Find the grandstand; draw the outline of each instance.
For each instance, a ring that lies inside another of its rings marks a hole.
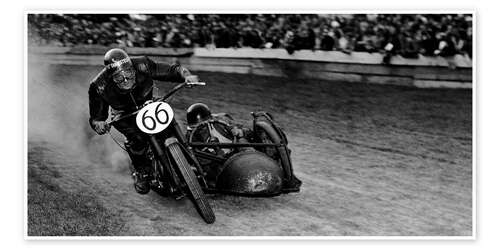
[[[466,14],[330,14],[326,15],[308,14],[155,14],[151,15],[135,14],[131,15],[125,14],[29,14],[28,19],[28,36],[30,45],[70,46],[81,45],[92,45],[137,47],[193,48],[197,47],[220,48],[285,48],[291,54],[298,50],[312,50],[341,51],[348,54],[353,51],[385,53],[387,59],[394,55],[400,55],[406,58],[416,58],[420,55],[429,56],[451,56],[459,54],[472,58],[472,14]]]

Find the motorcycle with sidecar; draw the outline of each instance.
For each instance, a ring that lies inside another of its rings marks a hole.
[[[204,141],[194,140],[194,135],[221,122],[214,119],[210,119],[199,124],[185,135],[174,116],[173,108],[168,104],[167,99],[180,90],[186,87],[202,86],[206,83],[180,83],[163,96],[146,102],[131,113],[119,115],[107,123],[111,125],[123,119],[135,117],[137,127],[149,137],[149,145],[147,155],[151,158],[152,166],[150,184],[153,190],[162,195],[171,195],[179,199],[186,197],[190,198],[204,221],[209,224],[215,222],[215,215],[204,193],[223,193],[248,196],[272,196],[290,192],[299,192],[301,183],[293,173],[287,139],[281,128],[274,121],[271,115],[265,112],[258,112],[252,113],[252,134],[249,140],[243,142],[234,140],[225,142],[215,141]],[[226,152],[222,154],[213,154],[218,151]]]

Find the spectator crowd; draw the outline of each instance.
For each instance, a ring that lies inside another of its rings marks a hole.
[[[467,55],[472,58],[472,15],[468,14],[154,14],[150,15],[136,14],[127,15],[123,14],[29,14],[28,19],[28,38],[30,44],[43,45],[69,46],[94,44],[108,46],[139,47],[170,47],[175,48],[190,47],[235,48],[247,47],[256,48],[285,48],[290,53],[299,50],[336,50],[348,53],[353,51],[376,52],[384,53],[389,56],[400,55],[407,58],[416,58],[419,54],[427,56],[451,56],[457,54]]]

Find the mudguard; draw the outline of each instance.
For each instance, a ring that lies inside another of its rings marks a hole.
[[[278,162],[282,169],[284,175],[282,193],[299,192],[302,183],[294,174],[290,155],[291,151],[287,146],[288,140],[284,132],[273,120],[272,116],[265,112],[252,113],[254,120],[254,135],[257,142],[270,142],[284,145],[282,147],[274,148],[270,147],[257,149],[260,150],[270,157]]]
[[[220,172],[216,178],[216,189],[221,192],[250,196],[270,196],[279,195],[281,192],[283,181],[283,172],[275,160],[272,159],[265,154],[257,151],[244,151],[233,155],[224,163]]]

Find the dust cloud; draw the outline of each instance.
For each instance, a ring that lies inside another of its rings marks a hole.
[[[92,164],[98,164],[109,167],[118,172],[127,172],[130,166],[130,161],[127,154],[111,139],[112,135],[118,142],[123,142],[124,138],[116,131],[112,131],[111,135],[100,136],[90,129],[88,118],[88,85],[94,74],[86,75],[74,71],[75,67],[53,66],[44,62],[44,58],[30,54],[28,61],[28,125],[28,143],[45,143],[56,146],[61,152],[80,157]],[[98,72],[100,67],[94,67],[93,71]]]

